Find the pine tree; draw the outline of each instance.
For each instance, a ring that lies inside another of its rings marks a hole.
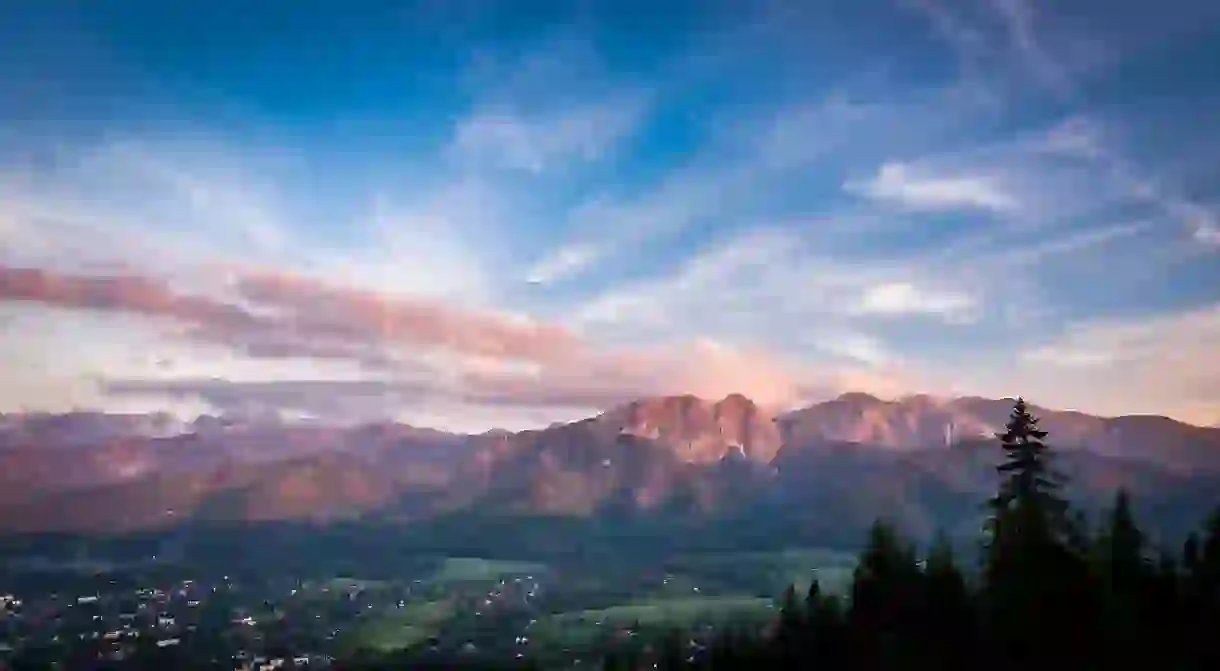
[[[1076,547],[1081,544],[1073,531],[1068,504],[1060,494],[1065,479],[1051,468],[1051,456],[1045,441],[1048,433],[1038,428],[1038,420],[1031,415],[1023,398],[1016,401],[1004,434],[998,434],[1005,459],[997,468],[1000,479],[997,493],[989,502],[991,513],[985,572],[988,607],[991,613],[989,633],[1001,659],[1016,668],[1043,663],[1043,656],[1053,649],[1060,649],[1060,659],[1068,663],[1085,663],[1095,642],[1088,626],[1097,620],[1095,593],[1088,564]]]
[[[1155,587],[1151,566],[1146,555],[1146,540],[1135,522],[1126,490],[1119,490],[1108,523],[1097,539],[1097,568],[1105,607],[1103,624],[1108,641],[1104,649],[1109,656],[1109,664],[1130,663],[1150,648],[1150,635],[1154,622],[1144,622],[1140,615],[1148,613],[1153,606]]]
[[[1213,636],[1215,631],[1220,631],[1220,507],[1207,517],[1196,570],[1195,587],[1200,608],[1201,620],[1205,631],[1210,631]],[[1206,659],[1211,668],[1220,668],[1220,647],[1209,645],[1207,649],[1209,654]]]
[[[863,668],[887,668],[903,659],[913,635],[911,613],[918,608],[921,577],[913,548],[902,541],[894,529],[888,523],[877,521],[870,529],[868,543],[860,558],[853,577],[851,608],[848,619],[853,641],[853,663]]]
[[[792,665],[797,663],[800,655],[805,619],[804,613],[796,595],[795,585],[790,584],[786,589],[783,595],[776,637],[780,655],[784,664]]]
[[[1198,560],[1198,573],[1205,599],[1210,605],[1220,609],[1220,507],[1209,515],[1205,525],[1203,540],[1199,547]]]
[[[975,650],[974,617],[969,590],[964,577],[956,565],[952,544],[946,535],[942,533],[937,535],[927,555],[925,571],[925,596],[922,621],[922,639],[928,652],[928,668],[953,669],[973,668]]]
[[[1052,469],[1049,448],[1044,441],[1049,433],[1038,428],[1038,420],[1029,411],[1023,398],[1018,398],[1003,434],[998,434],[1006,460],[997,467],[1001,480],[997,494],[990,500],[993,542],[1003,527],[1015,537],[1033,542],[1066,541],[1071,528],[1068,516],[1068,503],[1059,495],[1064,483],[1064,477]]]
[[[1146,555],[1146,538],[1136,524],[1130,505],[1129,496],[1125,490],[1120,490],[1117,495],[1114,507],[1111,512],[1108,526],[1103,533],[1100,540],[1100,551],[1103,574],[1108,582],[1111,590],[1119,594],[1134,595],[1139,592],[1151,568]]]
[[[816,577],[811,582],[806,594],[805,603],[805,612],[807,617],[815,612],[820,605],[821,597],[821,591],[819,582]]]

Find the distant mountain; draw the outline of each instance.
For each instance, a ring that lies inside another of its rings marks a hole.
[[[848,442],[895,449],[918,449],[978,440],[990,440],[1003,429],[1015,399],[986,399],[975,397],[944,399],[921,395],[886,401],[866,394],[849,393],[832,400],[782,415],[777,419],[785,444],[807,445],[828,442]],[[1053,410],[1032,405],[1031,409],[1040,419],[1040,426],[1049,432],[1054,446],[1062,450],[1084,449],[1104,455],[1153,462],[1162,467],[1186,470],[1220,470],[1220,432],[1213,428],[1197,427],[1164,417],[1139,415],[1105,418],[1072,411]]]
[[[1010,399],[907,397],[890,401],[856,392],[774,417],[737,393],[717,401],[681,396],[642,399],[581,421],[530,431],[460,435],[390,423],[346,427],[205,419],[176,425],[165,416],[59,415],[5,415],[0,422],[0,529],[15,531],[112,531],[174,526],[188,520],[227,522],[364,519],[409,525],[440,516],[484,515],[627,519],[747,520],[749,528],[822,537],[854,533],[877,517],[890,517],[919,536],[940,528],[964,533],[978,523],[979,501],[994,488],[995,438],[1013,405]],[[1158,416],[1103,418],[1076,412],[1035,408],[1073,481],[1072,493],[1085,504],[1101,505],[1123,486],[1168,529],[1197,521],[1220,492],[1220,429],[1191,426]]]

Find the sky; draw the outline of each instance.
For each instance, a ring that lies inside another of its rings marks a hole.
[[[454,430],[519,429],[575,419],[636,397],[686,392],[713,399],[738,391],[771,409],[791,408],[842,393],[1023,396],[1039,405],[1105,414],[1159,413],[1197,424],[1220,424],[1220,7],[1214,0],[862,0],[853,3],[705,0],[316,2],[9,0],[0,17],[0,411],[146,411],[352,422],[391,420]]]

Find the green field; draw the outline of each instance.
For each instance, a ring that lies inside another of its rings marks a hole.
[[[332,591],[346,592],[363,591],[382,589],[390,587],[390,583],[384,581],[360,579],[346,576],[339,576],[322,583],[322,587]]]
[[[440,601],[408,603],[403,607],[386,611],[383,616],[363,624],[353,631],[347,647],[359,650],[370,650],[378,652],[389,652],[413,646],[437,634],[439,628],[453,616],[455,611],[454,604],[450,599]]]
[[[601,623],[611,626],[626,626],[638,621],[643,626],[680,626],[693,624],[700,621],[721,622],[772,612],[774,608],[774,601],[770,599],[745,596],[709,596],[703,597],[658,598],[606,608],[554,615],[563,623],[571,621]]]
[[[793,548],[776,552],[709,553],[679,556],[667,562],[667,566],[675,575],[684,575],[685,579],[700,582],[706,578],[732,583],[735,576],[748,583],[755,584],[755,578],[760,579],[768,594],[778,594],[789,585],[794,585],[801,591],[807,590],[815,576],[824,591],[841,594],[849,585],[856,562],[856,556],[845,552],[815,548]]]
[[[721,624],[744,621],[762,621],[774,615],[775,605],[772,599],[743,596],[687,596],[679,598],[652,598],[605,608],[554,614],[540,619],[531,629],[531,636],[541,645],[556,644],[567,646],[589,645],[621,628],[638,624],[642,627],[651,628],[689,627],[700,623]]]
[[[506,576],[517,575],[539,575],[548,571],[548,567],[544,564],[525,562],[491,560],[480,558],[452,557],[446,559],[433,575],[429,578],[429,582],[442,584],[456,582],[469,582],[500,579]]]

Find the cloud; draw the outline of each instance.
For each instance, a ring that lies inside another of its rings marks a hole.
[[[567,168],[586,167],[605,158],[618,144],[630,138],[646,119],[651,99],[647,88],[611,72],[587,35],[577,29],[563,30],[519,51],[510,49],[481,51],[462,79],[473,102],[471,109],[455,123],[445,153],[463,167],[477,171],[486,168],[525,172],[535,176],[545,173],[553,179]]]
[[[1075,96],[1083,80],[1115,60],[1114,45],[1107,45],[1104,35],[1096,36],[1073,25],[1066,25],[1054,12],[1040,11],[1037,5],[1026,0],[991,0],[963,3],[950,0],[905,0],[902,4],[919,12],[928,19],[935,35],[949,45],[958,58],[962,77],[971,81],[990,80],[991,86],[1007,96],[1015,92],[1003,89],[1020,89],[1032,86],[1066,100]]]
[[[863,160],[905,147],[923,147],[977,109],[978,102],[955,92],[936,91],[896,103],[885,103],[858,96],[848,87],[837,87],[755,112],[705,119],[707,138],[693,154],[643,189],[621,194],[596,193],[569,211],[564,223],[565,234],[554,248],[541,253],[532,266],[535,275],[549,283],[575,279],[599,266],[622,260],[643,246],[669,244],[695,226],[742,225],[740,218],[769,207],[774,193],[797,194],[808,191],[811,171],[821,163],[835,163],[838,152],[850,152]]]
[[[148,316],[169,318],[189,323],[214,325],[220,328],[239,330],[253,327],[258,321],[254,316],[239,307],[221,303],[204,298],[177,294],[162,283],[148,278],[133,276],[89,277],[61,275],[37,269],[0,267],[0,300],[33,302],[74,309],[129,312]]]
[[[1086,117],[1076,116],[1067,119],[1052,127],[1036,145],[1041,150],[1057,155],[1087,159],[1100,159],[1109,152],[1104,143],[1103,132],[1096,123]]]
[[[1220,216],[1217,209],[1181,195],[1180,191],[1154,177],[1146,170],[1138,167],[1114,145],[1113,141],[1107,141],[1105,130],[1096,122],[1084,117],[1073,117],[1050,129],[1035,147],[1053,154],[1088,160],[1100,167],[1103,177],[1114,183],[1126,200],[1151,204],[1164,216],[1175,220],[1183,226],[1193,240],[1208,247],[1220,244]]]
[[[1186,228],[1193,240],[1207,247],[1220,248],[1220,216],[1215,208],[1208,207],[1183,197],[1169,194],[1154,185],[1145,183],[1138,190],[1139,195],[1155,203],[1169,215],[1180,221]]]
[[[285,276],[253,275],[237,278],[234,293],[249,304],[250,308],[209,298],[179,294],[154,279],[134,276],[90,277],[59,275],[34,269],[0,268],[0,300],[37,302],[67,308],[125,312],[171,319],[194,327],[185,333],[225,343],[247,342],[256,347],[263,345],[262,354],[316,355],[327,346],[342,354],[344,344],[383,344],[441,348],[466,355],[528,360],[560,359],[570,355],[578,345],[573,337],[560,329],[521,319],[458,310],[433,301],[389,298],[366,291],[328,286],[316,281]],[[305,346],[296,350],[294,342]]]
[[[613,145],[629,136],[636,127],[642,110],[642,103],[633,97],[624,100],[591,105],[547,114],[524,116],[510,109],[493,109],[482,110],[459,122],[449,151],[463,160],[538,174],[571,161],[591,163],[602,158]]]
[[[988,4],[1002,20],[1006,28],[1012,49],[1017,53],[1020,60],[1036,78],[1045,85],[1061,93],[1069,91],[1073,85],[1072,74],[1064,64],[1046,51],[1039,37],[1035,31],[1035,13],[1032,5],[1025,0],[988,0]]]
[[[103,391],[121,396],[163,395],[178,399],[197,400],[234,413],[271,407],[311,416],[347,414],[347,405],[373,395],[378,403],[357,415],[364,417],[422,398],[491,406],[578,406],[593,410],[645,394],[698,393],[716,397],[741,390],[766,403],[792,403],[801,384],[791,365],[766,354],[698,340],[692,347],[619,349],[598,347],[563,328],[501,314],[464,311],[430,301],[393,298],[295,277],[256,275],[236,277],[227,299],[179,294],[152,278],[128,276],[104,277],[65,276],[39,270],[0,268],[0,300],[40,304],[92,313],[116,313],[164,319],[187,329],[160,328],[164,334],[229,348],[255,360],[282,358],[347,360],[365,367],[367,375],[335,380],[249,379],[245,381],[185,377],[171,369],[143,378],[105,378]],[[327,410],[326,393],[344,397]],[[436,352],[441,358],[426,358],[426,352]]]
[[[579,344],[572,335],[559,328],[540,324],[529,318],[465,311],[429,301],[385,297],[371,292],[342,288],[286,276],[252,276],[239,279],[238,292],[246,299],[278,311],[278,320],[297,333],[308,333],[330,338],[351,339],[367,338],[382,342],[439,347],[467,355],[531,361],[561,360],[573,355]]]
[[[432,385],[416,381],[394,380],[293,379],[256,381],[237,381],[220,378],[179,378],[159,380],[107,380],[102,383],[103,393],[115,398],[170,398],[180,402],[202,402],[213,412],[229,418],[259,419],[268,417],[282,420],[309,419],[343,425],[400,419],[405,409],[421,407],[438,397],[438,390]]]
[[[4,403],[112,408],[134,403],[263,408],[275,406],[306,414],[403,417],[456,424],[571,418],[639,395],[691,392],[713,397],[737,390],[774,405],[850,388],[884,393],[939,392],[978,375],[977,394],[1006,394],[1050,385],[1005,365],[1011,351],[1054,333],[1023,365],[1072,380],[1061,402],[1137,408],[1142,389],[1104,380],[1100,336],[1068,342],[1115,312],[1137,316],[1207,300],[1218,237],[1213,179],[1160,142],[1173,134],[1202,154],[1210,138],[1191,125],[1158,116],[1162,106],[1095,108],[1084,93],[1100,56],[1070,23],[1072,13],[1012,0],[914,0],[958,53],[962,76],[946,75],[925,43],[902,41],[910,60],[808,42],[808,12],[763,10],[765,26],[712,13],[707,34],[662,41],[645,62],[603,52],[617,42],[583,25],[559,38],[475,47],[438,63],[476,53],[475,66],[451,82],[458,94],[429,97],[415,117],[338,108],[319,131],[237,122],[221,137],[209,114],[202,125],[141,124],[100,116],[77,132],[49,121],[36,132],[0,132],[0,282]],[[1147,22],[1203,23],[1150,9],[1096,15],[1098,37]],[[1168,387],[1156,407],[1194,408],[1202,398],[1173,397]],[[1136,128],[1133,113],[1157,120]],[[1154,86],[1181,86],[1172,76]]]
[[[939,316],[949,321],[970,320],[975,306],[973,299],[968,295],[962,293],[929,291],[923,290],[908,282],[891,282],[873,286],[866,291],[855,309],[858,314],[867,315],[886,315],[891,316],[924,314]]]
[[[576,244],[571,246],[559,248],[533,265],[527,272],[527,281],[532,284],[549,284],[567,277],[578,272],[596,261],[601,254],[597,247],[586,244]]]
[[[941,175],[923,174],[900,162],[887,162],[881,166],[873,178],[864,182],[846,182],[844,188],[849,192],[863,197],[886,202],[891,202],[910,209],[936,211],[963,209],[974,209],[998,212],[1009,212],[1018,208],[1018,202],[994,177],[984,176]]]
[[[1220,416],[1217,382],[1220,378],[1220,359],[1213,354],[1220,349],[1220,304],[1211,304],[1180,311],[1134,317],[1088,320],[1073,324],[1060,336],[1023,352],[1021,356],[1024,383],[1054,403],[1069,405],[1084,397],[1099,411],[1115,414],[1156,412],[1206,424]]]

